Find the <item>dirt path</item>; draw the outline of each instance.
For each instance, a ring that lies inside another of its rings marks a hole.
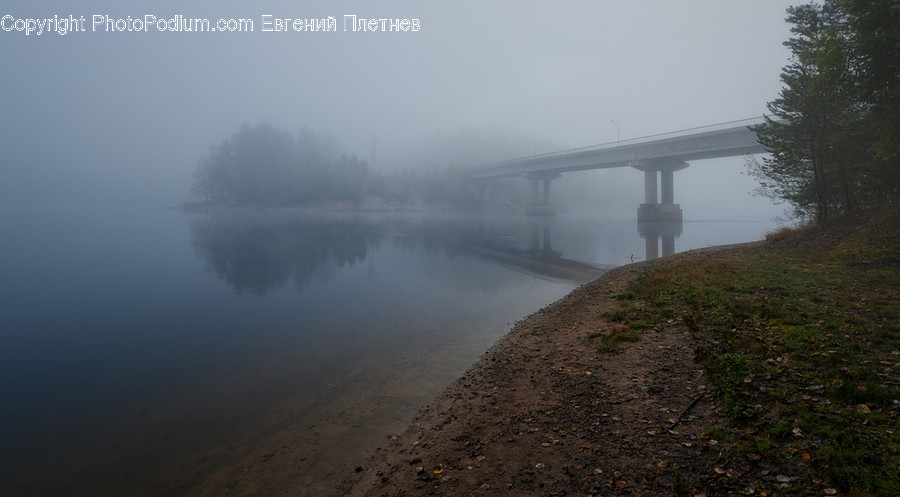
[[[687,495],[699,493],[713,470],[717,443],[705,432],[718,421],[711,398],[703,393],[709,387],[702,367],[694,361],[694,345],[689,334],[675,325],[642,332],[639,342],[623,344],[618,353],[599,353],[592,335],[609,333],[612,326],[602,315],[618,304],[608,294],[623,289],[630,279],[653,262],[617,268],[521,322],[478,363],[423,412],[405,432],[397,436],[339,489],[337,495],[361,496],[480,495],[550,496],[557,495]],[[686,255],[690,257],[709,257],[715,250]]]

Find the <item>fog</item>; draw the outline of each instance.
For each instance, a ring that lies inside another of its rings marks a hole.
[[[101,201],[176,205],[190,198],[191,174],[209,146],[228,137],[242,125],[265,121],[296,134],[303,126],[334,137],[343,149],[363,157],[376,169],[477,163],[626,139],[761,115],[780,89],[779,74],[789,55],[781,43],[790,35],[784,19],[789,0],[589,1],[554,2],[288,1],[86,1],[82,2],[6,0],[0,10],[5,19],[0,35],[2,110],[0,121],[0,195],[9,202]],[[781,209],[748,194],[754,183],[741,174],[742,159],[699,162],[676,176],[676,199],[691,219],[691,209],[717,208],[719,214]],[[253,19],[255,32],[118,32],[92,31],[94,14],[116,19],[152,15],[161,18]],[[636,170],[584,173],[603,199],[633,187],[633,209],[641,199],[641,175]],[[85,16],[85,32],[29,34],[16,29],[16,19]],[[280,18],[336,18],[336,32],[262,32],[264,15]],[[354,32],[343,16],[419,20],[419,31]]]
[[[516,321],[571,291],[602,268],[711,245],[760,237],[782,209],[748,193],[754,188],[740,157],[695,162],[675,174],[674,193],[686,223],[636,223],[636,208],[644,199],[644,174],[632,168],[567,173],[553,183],[557,217],[518,214],[321,213],[212,209],[202,212],[169,209],[192,199],[191,185],[199,161],[244,126],[318,138],[364,160],[376,171],[475,165],[760,116],[780,90],[779,73],[788,60],[785,0],[377,1],[116,0],[0,1],[0,245],[0,420],[0,495],[32,495],[213,494],[240,482],[233,495],[274,487],[316,494],[353,471],[374,449],[474,363]],[[284,141],[252,141],[240,161],[241,173],[261,169],[300,170],[297,148],[271,151]],[[152,16],[166,24],[169,19],[252,20],[254,31],[158,31],[158,25],[136,27]],[[235,173],[232,184],[257,186],[247,203],[265,203],[289,181],[312,189],[333,184],[284,174],[265,184]],[[334,31],[273,32],[275,18],[325,19],[335,18]],[[335,160],[347,174],[320,177],[366,179],[360,160]],[[378,31],[353,30],[346,16],[375,20]],[[403,20],[398,31],[382,32],[380,19]],[[510,206],[500,187],[496,206]],[[76,21],[64,35],[60,19]],[[459,176],[432,174],[450,184]]]

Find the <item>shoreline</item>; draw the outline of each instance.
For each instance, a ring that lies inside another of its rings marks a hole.
[[[380,197],[368,196],[361,201],[357,202],[336,200],[315,202],[310,204],[262,205],[194,202],[184,202],[179,208],[187,212],[232,212],[251,211],[297,213],[384,213],[453,212],[472,212],[472,210],[456,206],[441,204],[428,204],[422,201],[406,202],[394,202],[385,200]]]
[[[898,264],[900,260],[900,213],[894,205],[823,223],[770,232],[764,241],[708,247],[615,268],[520,322],[391,441],[338,487],[335,494],[353,497],[495,495],[535,496],[688,495],[897,495],[900,435],[896,428],[900,410],[900,346]]]
[[[664,258],[620,266],[573,290],[566,296],[519,321],[469,369],[419,413],[402,434],[390,435],[390,443],[378,449],[364,466],[340,484],[333,495],[359,496],[436,495],[566,495],[594,487],[598,491],[631,490],[668,493],[682,483],[679,475],[667,470],[669,458],[689,459],[710,447],[702,438],[704,428],[719,420],[710,403],[696,401],[710,386],[702,366],[695,363],[693,338],[675,325],[641,333],[641,338],[615,355],[598,354],[591,338],[612,328],[602,314],[618,305],[609,295],[622,290],[639,273],[656,266],[691,257],[712,258],[753,251],[765,243],[760,241],[692,250]],[[679,418],[678,435],[671,435],[664,429],[678,413],[684,413],[690,405],[690,415]]]

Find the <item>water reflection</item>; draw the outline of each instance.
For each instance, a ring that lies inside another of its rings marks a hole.
[[[433,216],[400,215],[393,216],[280,213],[274,212],[227,212],[202,215],[191,223],[191,238],[195,253],[205,261],[207,269],[241,294],[246,293],[261,296],[291,281],[297,291],[303,291],[313,282],[326,282],[334,278],[340,269],[365,262],[368,255],[387,242],[393,250],[409,252],[421,249],[426,253],[451,259],[465,255],[539,277],[572,281],[587,281],[609,267],[565,258],[562,251],[553,245],[554,219],[475,215]],[[374,271],[374,261],[369,258],[370,272]]]
[[[329,281],[341,267],[352,266],[365,260],[368,247],[379,242],[380,234],[366,229],[361,221],[346,218],[338,229],[333,222],[320,219],[261,213],[225,213],[204,216],[193,221],[191,226],[192,240],[195,252],[206,261],[207,268],[219,276],[239,293],[249,292],[260,297],[275,288],[280,288],[290,279],[299,292],[312,281]]]
[[[206,262],[206,267],[239,293],[261,296],[291,281],[297,291],[303,291],[312,282],[328,282],[340,269],[365,262],[368,255],[387,242],[393,250],[409,252],[421,249],[427,254],[451,259],[464,255],[538,277],[571,281],[587,281],[623,261],[599,261],[579,255],[566,257],[566,252],[575,247],[589,246],[605,236],[609,237],[610,226],[601,223],[587,226],[552,217],[499,216],[482,214],[429,216],[415,215],[314,214],[266,212],[229,212],[208,214],[192,221],[191,229],[194,251]],[[675,240],[683,233],[683,221],[638,221],[637,230],[644,243],[644,256],[647,261],[675,253]],[[564,243],[554,243],[564,231],[566,236]]]
[[[131,215],[112,220],[103,212],[58,225],[66,229],[30,233],[33,263],[2,266],[1,295],[10,281],[42,281],[42,286],[16,288],[24,305],[0,304],[8,326],[0,335],[0,418],[0,495],[221,495],[241,473],[274,487],[268,496],[296,484],[306,489],[299,495],[317,495],[362,462],[387,434],[401,429],[421,407],[467,369],[515,321],[561,297],[576,285],[568,281],[542,281],[471,256],[470,247],[479,242],[479,218],[472,216],[401,214],[342,214],[248,211],[191,213],[187,219],[178,212],[149,213],[140,224]],[[486,230],[527,243],[527,227],[517,219],[494,219]],[[92,249],[88,265],[77,248],[80,242]],[[68,267],[68,271],[33,273],[34,268]],[[104,234],[96,239],[84,240],[85,232]]]
[[[524,222],[514,223],[501,223],[491,218],[483,219],[479,226],[479,238],[470,241],[468,248],[469,253],[483,260],[518,271],[528,273],[538,277],[576,281],[588,281],[613,266],[585,262],[564,257],[562,249],[554,248],[553,235],[556,219],[552,217],[525,217]]]
[[[638,221],[638,231],[640,235],[645,241],[645,254],[646,260],[651,260],[660,257],[660,240],[662,249],[661,254],[664,257],[675,253],[675,239],[683,233],[683,221],[679,219],[675,221]]]
[[[282,491],[287,481],[305,489],[299,495],[317,495],[362,462],[386,434],[403,428],[415,412],[461,374],[517,320],[559,298],[607,266],[620,265],[647,247],[649,257],[672,249],[682,227],[638,226],[646,240],[639,238],[633,219],[567,215],[547,219],[512,215],[462,215],[394,213],[353,214],[246,211],[191,213],[188,219],[176,211],[124,212],[117,216],[101,211],[50,212],[38,229],[14,229],[10,235],[16,252],[0,258],[0,294],[15,298],[0,301],[5,327],[0,334],[0,452],[0,495],[221,495],[236,474],[254,472],[254,478]],[[752,226],[691,222],[678,249],[741,241]],[[266,465],[258,462],[280,447]]]

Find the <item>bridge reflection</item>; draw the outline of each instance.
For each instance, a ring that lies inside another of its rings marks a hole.
[[[646,260],[651,260],[660,257],[660,255],[664,257],[675,253],[675,239],[681,235],[683,231],[683,221],[680,219],[670,221],[649,221],[639,220],[637,224],[639,234],[645,241],[645,256]],[[661,242],[661,255],[660,252],[660,240]]]
[[[469,254],[485,261],[542,278],[583,282],[594,278],[613,267],[609,265],[597,265],[563,257],[562,251],[554,250],[552,240],[552,229],[555,219],[551,217],[535,217],[527,219],[526,236],[522,236],[520,231],[508,231],[509,226],[497,227],[495,220],[485,217],[479,227],[479,236],[472,240],[467,248]]]
[[[332,280],[342,269],[366,262],[374,269],[374,255],[384,243],[399,251],[420,252],[449,259],[464,255],[543,279],[585,282],[616,266],[629,262],[629,254],[640,245],[634,235],[635,225],[623,220],[573,216],[464,215],[438,216],[398,216],[342,214],[296,214],[247,210],[203,213],[191,221],[191,240],[196,254],[206,262],[207,269],[240,294],[247,293],[259,296],[290,284],[300,293],[312,284]],[[676,222],[638,221],[637,231],[644,240],[646,260],[675,253],[675,240],[683,233],[681,220]],[[630,261],[641,260],[635,253]]]
[[[565,250],[554,245],[553,234],[557,217],[527,217],[524,223],[506,224],[491,216],[485,216],[480,223],[477,236],[469,240],[466,249],[468,254],[483,260],[538,277],[571,281],[587,281],[616,266],[615,264],[594,264],[564,256]],[[645,242],[644,259],[650,260],[676,253],[675,241],[683,233],[683,223],[680,219],[669,221],[638,221],[636,229]],[[632,253],[631,261],[641,260]]]

